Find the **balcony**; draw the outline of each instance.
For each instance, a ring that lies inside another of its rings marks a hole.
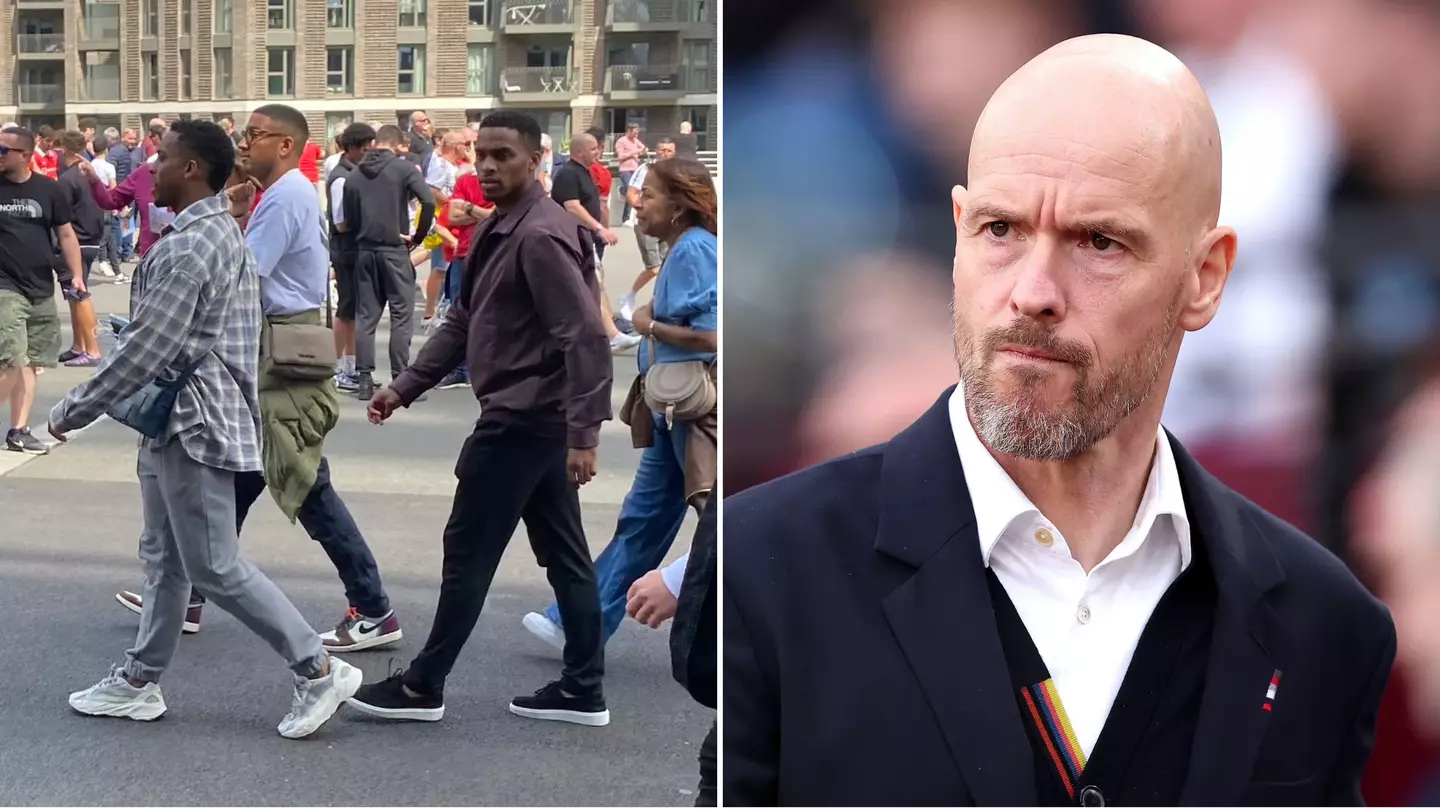
[[[16,37],[16,53],[22,58],[65,58],[65,48],[64,35],[56,33],[18,33]]]
[[[519,103],[567,104],[575,95],[575,84],[573,72],[569,67],[527,67],[523,68],[508,68],[500,73],[501,99],[506,102]]]
[[[101,42],[111,42],[117,49],[120,36],[121,24],[119,15],[87,11],[80,29],[82,40],[92,43]]]
[[[504,0],[501,21],[502,29],[508,33],[547,34],[573,33],[573,12],[571,0]]]
[[[691,27],[704,25],[705,21],[699,18],[705,15],[698,0],[611,0],[607,9],[605,24],[608,30],[615,32],[635,32],[639,33],[662,32],[679,32]]]
[[[51,107],[62,106],[64,102],[63,86],[59,84],[18,83],[16,96],[18,104],[23,107]]]
[[[15,0],[15,4],[20,8],[29,9],[64,10],[68,4],[67,0]]]
[[[678,65],[622,65],[608,68],[605,75],[604,94],[613,101],[643,101],[674,102],[686,93],[683,68]]]

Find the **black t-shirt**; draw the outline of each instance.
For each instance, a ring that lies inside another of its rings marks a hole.
[[[14,183],[0,176],[0,288],[20,293],[35,302],[54,296],[54,228],[72,222],[73,216],[70,203],[57,181],[33,173],[24,183]]]
[[[582,206],[596,221],[600,222],[602,213],[600,196],[597,184],[587,167],[574,160],[569,160],[557,171],[553,179],[551,196],[554,201],[562,205],[569,200],[578,200]]]
[[[63,170],[59,176],[58,182],[70,206],[73,218],[72,224],[79,242],[83,246],[99,246],[104,238],[104,213],[94,199],[89,180],[79,169],[78,164]]]

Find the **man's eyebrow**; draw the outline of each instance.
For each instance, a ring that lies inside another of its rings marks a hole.
[[[980,201],[966,206],[962,213],[962,218],[967,226],[974,226],[983,222],[1000,221],[1015,223],[1023,220],[1023,216],[1018,212],[1000,204],[988,201]]]
[[[1094,217],[1081,217],[1074,220],[1068,229],[1073,233],[1082,234],[1094,233],[1104,235],[1133,248],[1145,247],[1149,244],[1150,238],[1142,228],[1126,220],[1110,216],[1096,216]]]

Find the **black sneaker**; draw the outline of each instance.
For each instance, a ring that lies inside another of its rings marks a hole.
[[[46,455],[49,451],[49,447],[33,436],[28,427],[9,430],[6,436],[6,450],[18,452],[30,455]]]
[[[436,387],[439,390],[445,390],[461,388],[468,388],[471,384],[467,373],[461,369],[457,368],[444,377]]]
[[[511,712],[520,716],[535,719],[559,721],[594,727],[609,725],[610,715],[599,689],[589,695],[571,697],[562,691],[560,681],[555,681],[529,696],[516,697],[508,707]]]
[[[361,686],[348,701],[351,706],[366,714],[385,719],[425,721],[434,722],[442,719],[444,712],[443,696],[426,695],[412,698],[403,688],[403,670],[397,670],[393,675],[381,682]]]
[[[355,382],[354,395],[356,399],[367,403],[373,398],[375,387],[373,378],[370,373],[358,373],[355,378]]]

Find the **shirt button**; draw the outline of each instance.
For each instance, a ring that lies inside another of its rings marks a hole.
[[[1078,608],[1076,614],[1077,621],[1081,624],[1088,624],[1091,618],[1091,611],[1087,604],[1081,604]]]
[[[1034,536],[1038,543],[1044,547],[1051,547],[1054,541],[1054,537],[1051,531],[1045,528],[1041,528],[1035,531]]]

